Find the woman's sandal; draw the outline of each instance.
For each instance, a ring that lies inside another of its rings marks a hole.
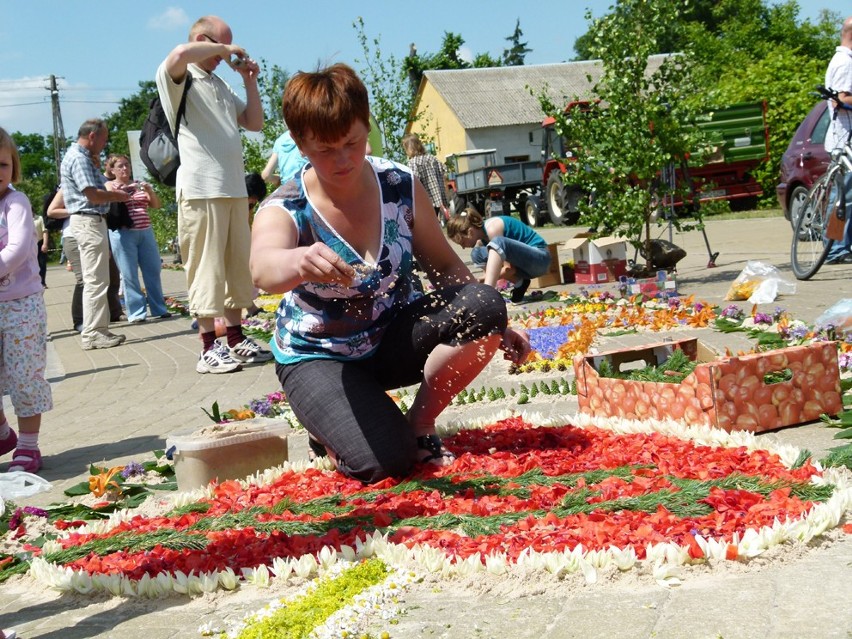
[[[440,465],[445,465],[444,460],[449,463],[456,459],[454,454],[444,447],[442,440],[438,435],[434,434],[419,436],[416,440],[418,449],[429,454],[419,458],[419,463],[434,463]]]
[[[327,448],[318,441],[309,435],[308,440],[309,449],[308,460],[312,462],[319,458],[328,456]]]

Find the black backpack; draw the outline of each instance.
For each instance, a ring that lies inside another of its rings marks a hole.
[[[187,71],[184,89],[176,116],[175,134],[173,136],[161,102],[159,96],[151,99],[148,116],[142,127],[140,135],[140,155],[143,163],[152,177],[163,184],[175,187],[177,171],[180,164],[180,158],[177,140],[181,122],[185,115],[187,95],[192,79],[191,74]]]
[[[42,215],[45,228],[50,232],[61,231],[67,218],[52,218],[47,215],[47,210],[58,190],[58,187],[53,187],[43,198]]]
[[[45,228],[47,231],[52,232],[61,231],[65,221],[65,219],[53,218],[44,215],[43,219]]]

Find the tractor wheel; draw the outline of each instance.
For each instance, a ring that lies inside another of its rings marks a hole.
[[[755,209],[757,206],[758,198],[755,196],[743,198],[730,201],[730,209],[735,212],[740,211],[747,211]]]
[[[565,190],[560,171],[552,171],[548,178],[545,194],[547,209],[551,222],[555,225],[560,226],[566,223],[565,208],[566,204],[565,199]]]
[[[547,204],[547,209],[551,222],[556,225],[575,225],[580,218],[579,203],[585,195],[583,191],[576,187],[567,187],[562,181],[562,174],[555,170],[549,176],[545,192],[545,196]]]
[[[522,220],[529,226],[536,228],[541,227],[545,221],[545,216],[542,210],[542,204],[539,196],[531,195],[525,199],[520,210]]]

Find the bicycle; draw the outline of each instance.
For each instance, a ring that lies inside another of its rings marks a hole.
[[[836,236],[838,225],[842,236],[846,212],[846,202],[845,183],[847,177],[852,175],[852,130],[849,137],[842,148],[834,149],[831,153],[831,160],[826,171],[812,186],[795,222],[791,250],[791,263],[794,274],[798,280],[807,280],[814,276],[823,264],[835,240],[828,235]],[[827,100],[837,100],[838,92],[820,85],[816,88],[818,95]],[[833,118],[837,118],[839,109],[835,108]]]

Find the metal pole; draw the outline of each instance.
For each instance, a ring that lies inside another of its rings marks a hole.
[[[673,219],[676,214],[674,205],[676,184],[677,177],[674,162],[670,162],[666,168],[666,182],[671,190],[670,194],[667,196],[669,200],[669,204],[665,211],[668,223],[668,228],[669,242],[673,242]]]
[[[55,75],[50,75],[50,86],[53,120],[53,135],[54,155],[57,184],[60,184],[60,168],[62,155],[65,145],[65,137],[61,114],[59,99],[59,93]]]

